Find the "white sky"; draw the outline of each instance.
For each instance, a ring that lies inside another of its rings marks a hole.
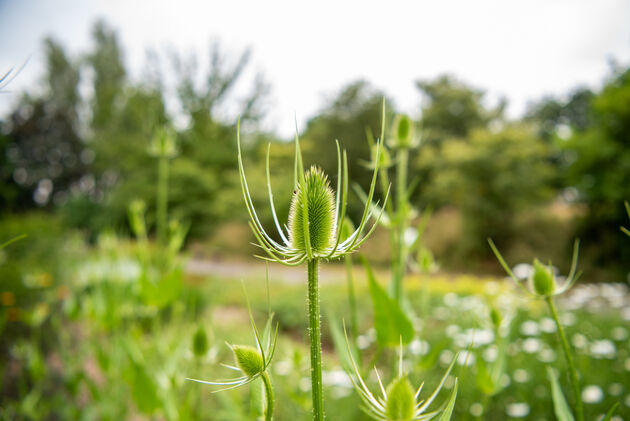
[[[510,102],[509,115],[520,115],[527,103],[546,94],[562,94],[579,85],[598,86],[609,72],[609,59],[630,64],[630,2],[623,0],[546,0],[411,1],[391,0],[387,2],[328,0],[313,2],[283,1],[162,1],[0,0],[0,74],[31,57],[28,65],[0,99],[0,112],[5,113],[21,89],[34,87],[42,70],[42,37],[50,34],[63,43],[71,54],[85,52],[90,45],[90,29],[96,17],[102,17],[117,30],[125,53],[125,60],[135,78],[141,77],[147,47],[158,49],[169,46],[183,53],[198,53],[200,62],[205,62],[211,39],[218,39],[223,47],[235,56],[247,46],[253,49],[252,70],[262,70],[272,85],[272,101],[266,127],[286,136],[293,132],[295,114],[300,126],[346,83],[362,77],[392,97],[400,110],[417,115],[420,101],[414,82],[448,72],[476,86],[487,90],[490,101],[504,95]]]

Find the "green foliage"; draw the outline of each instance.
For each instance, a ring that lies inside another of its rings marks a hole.
[[[552,172],[552,168],[547,161],[548,149],[526,126],[512,125],[495,132],[486,129],[473,131],[468,138],[453,139],[445,140],[439,156],[421,155],[420,165],[431,160],[431,166],[437,171],[427,187],[427,195],[434,198],[441,203],[448,203],[458,206],[462,214],[463,224],[461,236],[457,246],[461,254],[480,253],[484,238],[491,237],[503,240],[513,239],[515,234],[512,228],[512,221],[517,212],[551,197],[548,182]]]
[[[505,104],[500,104],[496,109],[488,110],[481,104],[484,96],[484,91],[472,87],[451,76],[443,75],[431,81],[420,81],[416,83],[417,87],[426,98],[426,104],[423,108],[422,115],[423,141],[432,144],[437,144],[448,138],[463,138],[476,129],[486,128],[490,121],[501,116]]]
[[[575,419],[567,403],[559,383],[557,372],[552,368],[548,366],[547,370],[549,381],[551,385],[552,396],[554,405],[554,410],[556,417],[557,421],[574,421]]]
[[[334,155],[327,152],[333,150],[335,140],[338,140],[341,146],[352,158],[349,162],[349,173],[354,181],[366,189],[370,182],[369,174],[361,163],[370,161],[370,151],[365,148],[365,132],[378,133],[382,130],[378,124],[381,120],[383,97],[383,93],[373,88],[366,81],[356,81],[342,88],[337,96],[330,100],[316,116],[310,120],[301,136],[306,160],[311,162],[315,162],[328,174],[334,174],[336,170],[336,164]]]
[[[630,196],[630,155],[630,85],[630,70],[617,70],[609,79],[601,91],[593,97],[590,109],[592,123],[585,130],[575,130],[572,136],[565,142],[559,142],[565,154],[567,177],[567,184],[576,188],[578,192],[578,200],[587,206],[587,213],[580,225],[579,234],[586,244],[592,244],[588,251],[596,265],[616,266],[621,274],[628,272],[630,259],[630,245],[612,231],[625,222],[627,216],[619,205]]]
[[[408,317],[395,300],[391,298],[383,288],[378,284],[370,267],[366,260],[363,261],[369,283],[369,287],[374,311],[374,327],[376,331],[378,343],[382,346],[398,346],[400,343],[407,344],[413,339],[414,332],[413,325]]]

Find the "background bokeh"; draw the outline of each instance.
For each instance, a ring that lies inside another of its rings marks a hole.
[[[400,111],[412,117],[420,144],[410,155],[411,203],[432,213],[421,244],[434,254],[440,270],[430,281],[431,296],[420,298],[412,276],[410,299],[432,304],[435,332],[417,339],[414,366],[435,377],[452,349],[476,321],[447,309],[479,314],[476,300],[502,295],[501,270],[485,240],[492,237],[510,263],[531,262],[535,255],[568,272],[574,238],[581,238],[580,266],[585,287],[565,302],[581,369],[598,377],[588,380],[606,396],[593,401],[593,418],[618,399],[622,415],[629,412],[628,288],[630,269],[630,241],[619,229],[630,224],[623,202],[630,199],[630,33],[625,2],[517,2],[513,4],[448,2],[446,6],[339,4],[309,8],[286,4],[199,5],[182,1],[169,6],[109,4],[0,1],[0,181],[0,244],[25,233],[25,237],[0,250],[0,414],[7,419],[252,419],[243,393],[215,394],[184,381],[184,376],[208,377],[227,352],[220,344],[250,335],[239,279],[245,279],[258,316],[266,311],[265,267],[255,260],[236,164],[236,123],[239,116],[245,164],[255,204],[268,201],[264,175],[268,143],[275,202],[281,220],[286,221],[293,183],[293,132],[297,130],[307,160],[336,175],[335,139],[348,151],[351,181],[366,190],[371,179],[369,139],[380,136],[382,98],[387,102],[386,128]],[[514,316],[511,381],[486,419],[500,419],[514,409],[514,418],[552,419],[549,396],[527,382],[546,375],[541,363],[550,359],[551,328],[538,304],[526,301]],[[307,415],[308,393],[290,373],[305,368],[305,309],[299,274],[271,270],[271,300],[282,329],[279,395],[287,402],[277,419]],[[330,399],[341,410],[330,419],[364,419],[344,401],[354,399],[343,380],[336,382],[332,340],[324,338],[330,357]],[[344,269],[333,264],[322,294],[329,313],[344,317]],[[388,235],[379,228],[362,252],[376,267],[384,268],[389,260]],[[476,418],[474,381],[469,381],[470,392],[462,392],[457,419]],[[365,341],[369,347],[370,300],[363,284]],[[360,219],[361,201],[353,194],[348,209],[353,220]],[[194,354],[191,340],[204,335],[210,345]],[[273,227],[272,214],[260,205],[262,224]],[[168,181],[161,185],[162,166],[168,165]],[[512,405],[529,402],[524,416]],[[487,348],[479,343],[479,359]]]

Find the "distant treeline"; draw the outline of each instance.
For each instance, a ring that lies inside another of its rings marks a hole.
[[[11,112],[0,120],[0,212],[18,214],[37,209],[57,213],[68,227],[78,227],[93,235],[105,229],[127,230],[127,208],[133,199],[143,199],[154,213],[157,166],[148,149],[157,128],[169,126],[177,132],[177,155],[171,162],[169,208],[173,215],[191,223],[191,239],[206,238],[214,229],[229,220],[245,220],[236,166],[236,117],[228,111],[238,107],[255,200],[265,200],[264,161],[270,141],[273,189],[283,193],[292,191],[292,145],[275,135],[259,130],[259,123],[268,110],[269,85],[261,74],[248,81],[243,75],[248,65],[249,51],[233,55],[214,43],[205,66],[197,66],[197,60],[170,52],[167,59],[151,56],[142,80],[131,80],[122,58],[122,48],[115,32],[101,21],[93,25],[93,50],[72,58],[54,39],[44,40],[46,67],[39,92],[24,93]],[[618,227],[628,224],[623,202],[630,199],[630,68],[618,66],[613,68],[600,91],[578,88],[561,98],[544,98],[529,107],[523,118],[513,120],[504,115],[505,101],[492,108],[485,106],[484,92],[448,74],[417,82],[419,108],[414,116],[421,142],[411,158],[410,177],[415,186],[412,199],[420,209],[433,208],[434,222],[427,233],[427,242],[434,246],[442,263],[462,267],[473,261],[483,262],[490,255],[485,238],[492,237],[511,257],[550,256],[561,262],[569,255],[574,237],[582,238],[584,267],[590,267],[593,278],[622,281],[630,270],[630,243]],[[348,151],[351,178],[364,187],[369,183],[370,137],[379,137],[382,98],[390,104],[387,117],[388,125],[396,112],[394,99],[363,80],[346,85],[309,121],[300,136],[308,163],[317,163],[335,179],[336,169],[335,139]],[[275,195],[280,216],[285,218],[290,194]],[[236,86],[250,83],[247,95],[238,96]],[[269,224],[271,215],[260,215]]]

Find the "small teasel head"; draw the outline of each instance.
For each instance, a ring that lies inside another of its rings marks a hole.
[[[198,357],[202,357],[207,354],[208,348],[208,340],[207,335],[205,329],[200,325],[193,335],[193,353]]]
[[[234,354],[237,366],[247,377],[254,377],[261,374],[265,369],[265,363],[262,355],[260,351],[254,347],[243,345],[232,345],[231,348]]]
[[[414,412],[416,405],[416,399],[415,392],[406,375],[393,380],[387,387],[386,392],[387,399],[386,404],[386,412],[390,420],[399,420],[403,421],[413,420]]]
[[[529,281],[530,285],[529,286],[530,290],[541,296],[547,296],[554,295],[557,288],[552,266],[546,266],[537,259],[534,259],[533,266],[533,271]]]
[[[380,388],[381,396],[376,395],[369,389],[362,376],[361,371],[354,359],[344,324],[344,331],[350,366],[348,373],[351,381],[363,403],[362,409],[372,418],[383,421],[413,421],[428,420],[440,415],[440,420],[450,420],[457,395],[458,385],[458,380],[456,379],[449,399],[440,409],[429,411],[429,408],[442,389],[460,354],[455,356],[433,393],[427,399],[418,400],[423,387],[424,382],[416,389],[412,386],[407,374],[403,370],[403,350],[401,341],[397,376],[392,380],[386,388],[384,387],[377,369],[375,368],[375,372]]]
[[[415,136],[414,124],[410,117],[404,114],[400,114],[395,117],[392,127],[392,129],[389,141],[389,145],[393,148],[402,149],[409,149],[418,146],[418,140]]]
[[[527,282],[526,288],[514,274],[496,247],[491,239],[488,239],[490,246],[501,265],[509,276],[518,286],[531,295],[535,297],[544,298],[561,294],[570,289],[582,273],[577,272],[577,267],[579,248],[579,240],[575,240],[571,268],[569,274],[561,283],[555,276],[551,263],[546,266],[537,259],[534,259],[533,266],[533,271]]]
[[[178,152],[177,148],[176,135],[174,130],[167,127],[157,129],[149,147],[149,152],[152,156],[170,158],[177,156]]]
[[[496,331],[498,331],[503,321],[503,317],[502,315],[496,306],[492,305],[489,310],[489,317],[493,327]]]
[[[336,219],[335,198],[327,177],[320,168],[313,166],[304,173],[304,179],[299,183],[292,197],[289,216],[289,237],[291,245],[294,249],[306,252],[306,237],[310,238],[310,243],[314,257],[327,254],[334,245],[336,229]],[[308,234],[304,232],[308,229]],[[307,206],[303,205],[305,201]]]

